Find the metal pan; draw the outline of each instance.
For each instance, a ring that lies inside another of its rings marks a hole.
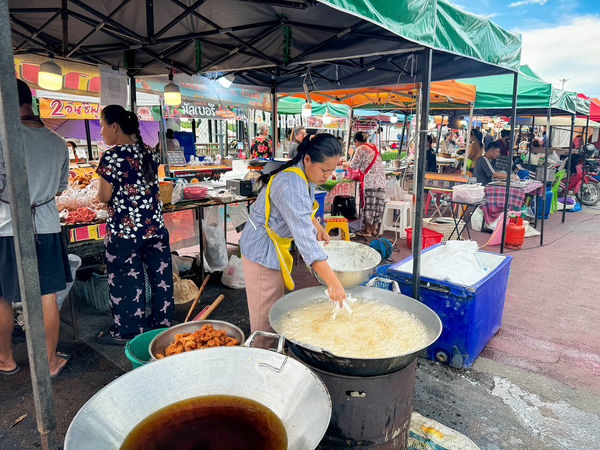
[[[291,339],[286,339],[290,350],[302,360],[314,367],[333,373],[355,376],[373,376],[382,375],[397,371],[407,366],[417,357],[419,352],[435,342],[441,334],[442,328],[441,321],[435,312],[425,305],[407,296],[378,288],[361,286],[346,290],[348,295],[375,300],[389,304],[414,315],[422,322],[429,332],[431,339],[425,346],[412,352],[386,358],[349,358],[336,355],[324,349]],[[323,287],[312,287],[291,292],[275,302],[269,313],[269,321],[271,326],[277,333],[281,334],[280,321],[283,316],[309,302],[324,298]]]
[[[198,320],[175,325],[163,331],[153,338],[149,345],[148,350],[152,360],[157,360],[156,354],[160,353],[164,354],[166,347],[172,343],[175,337],[175,334],[179,334],[189,332],[191,333],[199,329],[206,324],[210,324],[216,329],[224,330],[228,336],[236,339],[241,343],[243,343],[245,338],[243,331],[238,327],[228,322],[217,320]]]
[[[268,407],[282,420],[287,433],[289,450],[304,450],[316,448],[326,432],[331,416],[331,399],[323,382],[307,367],[294,359],[280,353],[258,348],[246,348],[254,340],[255,332],[242,347],[216,347],[174,355],[140,367],[118,378],[94,395],[80,410],[71,423],[67,432],[64,446],[65,450],[118,450],[125,438],[136,425],[152,413],[175,402],[202,395],[231,395],[243,397],[256,401]],[[278,351],[283,352],[284,339],[280,337]],[[279,337],[270,333],[257,332],[265,335]]]

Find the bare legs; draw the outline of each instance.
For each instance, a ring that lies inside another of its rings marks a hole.
[[[42,296],[42,309],[44,320],[44,325],[46,336],[46,345],[48,352],[48,358],[50,375],[54,375],[67,363],[66,359],[62,358],[56,356],[56,349],[58,341],[60,323],[58,307],[56,301],[56,294],[48,294]],[[0,297],[0,370],[10,371],[16,367],[16,363],[13,358],[11,346],[11,338],[14,324],[13,317],[12,305]]]

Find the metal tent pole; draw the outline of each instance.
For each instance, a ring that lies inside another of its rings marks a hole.
[[[546,197],[546,193],[548,158],[549,148],[551,136],[550,132],[551,108],[548,108],[547,117],[546,137],[545,154],[543,169],[544,171],[543,175],[542,198],[541,220],[540,241],[540,246],[543,246],[545,215]]]
[[[444,122],[444,115],[442,115],[440,124],[437,135],[436,146],[436,153],[439,153],[440,146],[441,132]]]
[[[3,36],[0,40],[0,118],[0,138],[4,154],[7,177],[7,185],[3,193],[10,205],[11,219],[13,230],[17,272],[22,302],[26,333],[26,338],[37,424],[43,449],[54,449],[58,448],[55,430],[56,426],[43,320],[37,256],[32,219],[24,150],[24,142],[22,137],[14,67],[14,58],[12,48],[11,27],[7,0],[0,0],[0,32]]]
[[[467,168],[467,158],[469,150],[469,146],[471,141],[471,132],[473,128],[473,113],[474,103],[470,103],[469,116],[469,120],[468,124],[466,144],[466,148],[464,156],[463,169],[463,174],[466,174]]]
[[[90,130],[89,119],[84,119],[85,130],[86,136],[86,140],[88,151],[88,162],[92,160],[93,160],[93,156],[91,138],[91,134]]]
[[[418,134],[425,133],[425,135],[419,138],[418,156],[415,168],[415,192],[416,196],[413,226],[413,266],[412,289],[412,297],[419,300],[420,296],[420,264],[422,241],[423,198],[424,196],[424,183],[427,141],[426,136],[428,129],[430,92],[432,57],[432,49],[429,48],[423,51],[424,62],[423,67],[423,76],[421,86],[421,110],[420,117],[421,121],[416,123]]]
[[[518,85],[518,72],[514,73],[513,86],[513,92],[510,127],[509,156],[509,164],[507,172],[506,183],[505,201],[503,214],[502,229],[502,234],[500,252],[503,253],[504,251],[506,228],[510,189],[512,170],[512,164],[514,149],[516,118],[516,112],[518,92],[517,93]]]
[[[404,143],[406,128],[407,130],[407,124],[408,116],[405,111],[404,117],[403,126],[402,130],[400,143],[399,148],[399,152],[398,156],[400,159],[400,155],[402,151]]]
[[[272,127],[272,133],[273,157],[276,153],[276,149],[278,145],[278,134],[277,115],[278,107],[277,103],[278,103],[275,84],[276,83],[272,82],[271,87],[271,95],[272,109],[271,113]]]
[[[347,121],[348,121],[347,126],[347,135],[345,145],[345,158],[346,162],[348,160],[349,148],[352,141],[352,131],[353,113],[353,109],[349,107],[349,111]]]
[[[582,183],[580,189],[582,197],[582,199],[585,194],[584,190],[586,163],[585,153],[584,151],[583,156],[584,158],[582,170]],[[582,145],[580,142],[581,150],[583,150],[587,144],[587,139],[589,123],[590,118],[588,113],[586,120],[585,132]],[[581,153],[580,151],[580,155],[581,157]]]
[[[137,115],[137,104],[136,85],[136,81],[134,76],[130,76],[129,78],[130,96],[130,111],[136,113]]]
[[[575,121],[575,114],[571,114],[571,129],[570,134],[569,149],[568,153],[566,166],[567,172],[565,187],[563,208],[562,217],[562,223],[565,222],[567,198],[568,196],[570,176],[571,162],[572,153],[573,145],[573,141]]]

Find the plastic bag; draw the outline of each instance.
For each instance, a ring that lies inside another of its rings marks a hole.
[[[482,231],[483,221],[484,223],[484,218],[483,213],[480,207],[477,207],[473,213],[472,214],[470,219],[471,223],[471,228],[476,231]]]
[[[229,216],[234,227],[235,227],[236,231],[241,232],[245,223],[247,222],[249,216],[246,204],[243,205],[241,204],[237,206],[231,206],[228,208]]]
[[[172,194],[171,204],[175,204],[180,201],[183,197],[183,193],[184,189],[186,183],[182,180],[177,180],[174,185],[173,189]]]
[[[227,266],[224,270],[221,280],[222,283],[227,286],[234,289],[241,289],[245,288],[245,283],[242,264],[242,260],[236,255],[232,255]]]
[[[224,270],[228,263],[227,248],[223,226],[223,220],[218,205],[205,209],[205,216],[202,222],[204,256],[205,268],[210,273]]]
[[[187,303],[195,298],[198,292],[198,288],[195,283],[191,280],[187,279],[181,279],[178,275],[174,273],[173,275],[174,285],[174,298],[175,304],[182,304]]]
[[[71,274],[71,278],[75,281],[76,275],[77,269],[81,266],[82,262],[81,258],[78,256],[73,254],[69,254],[68,257]],[[60,311],[62,305],[66,299],[74,282],[72,281],[67,283],[66,287],[64,290],[57,292],[57,300],[58,310]]]

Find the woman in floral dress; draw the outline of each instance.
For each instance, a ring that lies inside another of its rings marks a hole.
[[[258,127],[258,135],[254,139],[251,146],[251,157],[254,158],[263,157],[267,159],[273,157],[273,148],[271,139],[267,137],[269,130],[268,124],[262,123]]]
[[[101,134],[106,144],[113,146],[102,155],[97,170],[100,180],[98,197],[100,201],[108,204],[107,236],[105,240],[106,258],[110,302],[114,323],[109,330],[100,332],[97,338],[98,342],[111,345],[124,345],[128,340],[149,328],[170,327],[174,311],[172,266],[168,232],[164,225],[157,177],[159,154],[144,144],[140,135],[138,119],[135,113],[129,112],[117,104],[103,108],[101,115]],[[145,315],[145,266],[152,291],[152,312],[146,323]]]

